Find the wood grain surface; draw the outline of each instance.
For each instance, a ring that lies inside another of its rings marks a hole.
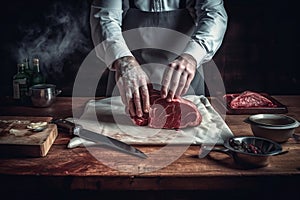
[[[300,143],[291,137],[287,142],[281,144],[284,150],[288,150],[288,153],[271,157],[270,163],[267,167],[246,169],[237,165],[232,158],[225,154],[214,152],[209,153],[206,157],[199,159],[198,155],[200,151],[200,146],[196,145],[192,145],[180,156],[172,162],[160,169],[151,171],[151,166],[135,165],[130,163],[130,160],[122,166],[129,168],[134,167],[142,172],[146,167],[149,172],[141,173],[137,170],[133,173],[123,172],[107,165],[108,164],[96,158],[90,150],[84,147],[68,149],[67,145],[72,136],[64,133],[60,133],[46,156],[42,158],[0,158],[0,172],[1,180],[5,181],[5,187],[12,190],[16,187],[24,187],[29,190],[33,188],[38,189],[44,187],[62,190],[76,191],[80,190],[99,191],[121,190],[124,191],[150,191],[170,190],[175,191],[216,190],[226,191],[249,190],[288,191],[290,195],[297,190],[300,179]],[[72,98],[58,98],[56,103],[52,107],[44,109],[40,114],[47,116],[69,117],[74,113],[80,113],[88,99],[78,98],[72,109]],[[252,135],[250,125],[242,121],[250,116],[245,114],[243,115],[228,115],[224,116],[226,122],[232,131],[236,136],[247,135]],[[299,120],[300,118],[300,96],[275,96],[276,99],[288,107],[289,112],[285,114]],[[100,148],[94,153],[104,158],[118,158],[122,163],[122,155],[116,152],[104,150]],[[20,113],[22,108],[11,105],[12,110],[5,106],[0,107],[0,113],[4,113],[7,115],[13,115],[17,112]],[[141,146],[135,146],[146,153],[158,151],[163,147],[159,146]],[[33,108],[24,107],[25,112],[21,113],[30,116],[37,111]],[[156,161],[162,161],[167,158],[168,153],[163,153],[157,156]],[[300,134],[300,127],[298,127],[295,132]]]
[[[53,117],[39,117],[17,116],[0,116],[0,122],[1,126],[0,131],[0,155],[4,157],[9,157],[13,156],[20,157],[41,157],[46,156],[48,152],[56,138],[58,134],[57,128],[55,124],[49,124],[45,130],[38,132],[33,132],[26,127],[31,123],[42,122],[50,122]],[[13,132],[20,133],[18,134],[13,134]]]

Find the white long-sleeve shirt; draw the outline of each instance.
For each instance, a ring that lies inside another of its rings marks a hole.
[[[183,52],[192,55],[196,60],[198,65],[211,59],[219,48],[223,40],[227,25],[227,15],[224,7],[223,0],[186,0],[186,6],[196,25],[195,30],[191,38]],[[128,0],[95,0],[92,5],[91,10],[91,27],[94,43],[97,47],[98,55],[109,67],[117,59],[126,56],[133,56],[127,45],[122,35],[122,29],[121,29],[123,17],[129,7]],[[160,12],[176,10],[180,8],[180,0],[135,0],[134,2],[137,9],[147,12]],[[101,42],[101,45],[97,45]]]

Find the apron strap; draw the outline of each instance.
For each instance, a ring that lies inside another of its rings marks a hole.
[[[182,9],[186,8],[186,0],[180,0],[179,4],[179,8]],[[137,8],[135,4],[135,0],[129,0],[129,4],[130,8]]]

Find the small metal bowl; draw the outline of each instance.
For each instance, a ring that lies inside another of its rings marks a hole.
[[[39,84],[31,87],[30,87],[29,91],[29,95],[31,99],[32,105],[35,107],[47,107],[51,106],[54,101],[56,100],[56,96],[60,94],[62,91],[56,89],[56,85],[50,84]]]
[[[237,164],[246,168],[249,168],[264,167],[268,165],[270,161],[270,157],[273,156],[281,154],[286,153],[286,151],[282,151],[282,149],[281,145],[273,141],[264,138],[249,136],[241,136],[237,137],[233,137],[226,140],[224,144],[224,148],[221,148],[215,147],[211,150],[214,151],[225,153],[231,156]],[[239,149],[234,148],[232,145],[233,140],[235,142],[241,143],[245,143],[249,145],[253,145],[261,150],[261,153],[256,153],[246,152]]]
[[[293,137],[295,130],[300,124],[298,121],[291,117],[285,115],[279,114],[256,114],[258,115],[253,115],[248,118],[248,120],[244,121],[249,123],[254,136],[266,138],[280,143],[285,142],[290,138]]]

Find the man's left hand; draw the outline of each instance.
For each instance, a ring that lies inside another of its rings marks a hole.
[[[195,75],[196,69],[197,69],[197,65],[196,61],[193,56],[192,56],[188,54],[182,54],[169,64],[169,67],[165,70],[162,81],[162,87],[161,92],[162,98],[167,98],[168,102],[172,101],[174,97],[179,96],[181,96],[187,92],[192,81]]]

